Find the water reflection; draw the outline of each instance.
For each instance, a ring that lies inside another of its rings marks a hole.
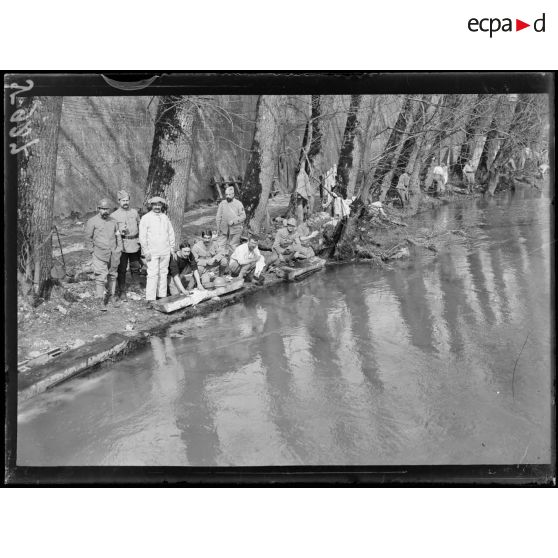
[[[436,255],[416,249],[412,259],[384,272],[367,265],[335,267],[298,284],[285,284],[217,313],[172,326],[166,336],[152,338],[149,347],[108,369],[70,382],[21,406],[18,435],[18,463],[32,465],[90,464],[169,465],[265,465],[487,463],[545,462],[549,457],[550,392],[550,241],[548,199],[521,195],[482,200],[439,210],[436,224],[466,230],[466,237],[456,236]]]

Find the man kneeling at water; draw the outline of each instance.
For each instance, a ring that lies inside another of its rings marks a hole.
[[[296,229],[297,222],[292,218],[287,220],[286,227],[278,230],[276,234],[273,246],[273,250],[277,255],[280,261],[288,263],[297,260],[309,259],[315,256],[313,249],[308,246],[302,246],[303,239],[300,234]],[[304,237],[306,239],[311,237]]]
[[[176,259],[172,258],[169,265],[169,277],[168,284],[171,295],[181,294],[188,295],[187,289],[192,289],[194,282],[191,278],[187,278],[186,275],[191,273],[198,289],[204,290],[200,277],[197,264],[189,243],[183,242],[180,246],[179,250],[176,255]]]
[[[261,275],[265,265],[265,261],[263,255],[259,252],[258,245],[259,238],[255,235],[251,235],[246,243],[242,244],[235,249],[230,258],[229,265],[229,269],[233,277],[243,278],[249,283],[253,276],[257,284],[263,284],[265,278]]]

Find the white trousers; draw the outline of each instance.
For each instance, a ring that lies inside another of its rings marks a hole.
[[[146,300],[156,300],[156,296],[163,297],[167,297],[167,282],[168,268],[170,260],[170,254],[162,256],[152,256],[150,261],[147,264],[146,296]]]

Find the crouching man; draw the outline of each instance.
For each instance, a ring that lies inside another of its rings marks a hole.
[[[108,278],[108,285],[109,301],[118,306],[115,295],[117,271],[122,251],[122,241],[117,222],[109,216],[111,205],[108,199],[104,198],[98,202],[98,214],[87,221],[85,232],[91,253],[96,287],[96,293],[95,297],[101,311],[106,311],[105,302],[105,286]]]
[[[303,241],[296,229],[297,224],[295,218],[287,219],[286,227],[279,229],[276,234],[273,246],[273,250],[281,262],[286,263],[292,263],[296,260],[302,260],[311,258],[315,256],[313,249],[308,246],[303,246]]]
[[[183,242],[180,246],[175,258],[171,259],[169,266],[169,273],[168,286],[171,295],[182,294],[188,295],[188,289],[193,288],[194,282],[198,289],[204,290],[201,281],[196,260],[192,251],[189,243]],[[192,278],[185,277],[192,273]]]
[[[229,269],[232,276],[242,278],[248,282],[252,281],[253,276],[257,284],[262,285],[264,281],[262,273],[265,266],[265,261],[263,256],[258,249],[258,242],[259,238],[253,234],[249,238],[247,243],[243,243],[235,249],[230,258],[229,265]]]
[[[202,231],[202,240],[196,242],[192,248],[192,252],[196,261],[198,271],[203,283],[208,283],[212,277],[224,275],[228,264],[227,258],[222,250],[217,243],[213,241],[211,229]]]

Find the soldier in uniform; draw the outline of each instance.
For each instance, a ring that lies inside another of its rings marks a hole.
[[[400,194],[403,202],[406,203],[408,202],[408,193],[410,181],[410,177],[406,170],[400,175],[396,188]]]
[[[475,170],[473,166],[469,160],[463,168],[463,175],[465,179],[468,193],[473,193],[473,189],[475,181]]]
[[[168,280],[169,290],[171,295],[181,294],[188,294],[187,289],[193,288],[194,280],[198,289],[205,290],[202,284],[196,260],[189,243],[184,242],[179,245],[179,250],[175,258],[170,259]],[[187,275],[191,273],[193,277],[188,280]]]
[[[96,288],[96,299],[101,311],[106,311],[105,300],[105,287],[108,278],[108,287],[109,301],[118,306],[115,294],[117,271],[122,251],[122,241],[117,222],[109,215],[111,203],[108,199],[104,198],[98,202],[98,214],[87,221],[85,232],[86,238],[92,257]]]
[[[309,246],[303,246],[301,235],[296,229],[297,224],[296,219],[292,218],[287,220],[286,227],[278,230],[276,234],[273,246],[273,250],[278,257],[279,261],[287,263],[291,263],[295,260],[311,258],[315,256],[313,249]]]
[[[212,240],[212,230],[204,230],[202,233],[202,240],[198,240],[191,249],[196,260],[199,273],[203,283],[208,283],[212,276],[220,276],[224,275],[228,264],[227,258],[217,243]]]
[[[127,302],[126,287],[126,274],[129,262],[131,274],[139,273],[141,267],[139,237],[139,226],[140,218],[136,209],[130,208],[130,195],[125,191],[121,189],[118,193],[119,208],[110,215],[118,224],[123,244],[123,249],[118,268],[118,295],[121,301]]]
[[[445,192],[447,180],[447,170],[445,164],[441,164],[436,166],[433,170],[433,182],[435,186],[435,193],[439,195]]]
[[[233,186],[228,186],[225,191],[226,199],[220,202],[217,212],[216,219],[217,231],[225,238],[227,251],[229,255],[240,245],[240,238],[245,220],[246,216],[243,204],[235,198],[235,191]]]

